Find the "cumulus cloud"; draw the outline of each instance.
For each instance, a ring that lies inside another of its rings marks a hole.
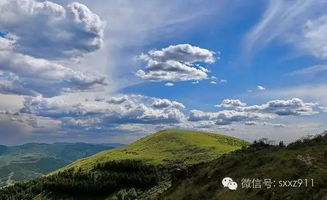
[[[7,44],[7,48],[3,50],[0,50],[0,70],[7,73],[2,73],[0,77],[0,93],[9,93],[27,95],[36,95],[41,94],[45,96],[55,96],[60,94],[63,92],[69,92],[79,90],[86,90],[98,85],[105,85],[105,77],[93,74],[92,73],[88,74],[66,67],[62,65],[45,59],[37,58],[12,51],[11,44],[9,40],[2,38],[0,41],[1,45],[3,43]]]
[[[276,100],[270,101],[264,104],[259,105],[245,106],[247,105],[239,100],[226,99],[219,105],[216,107],[229,108],[232,110],[225,110],[214,112],[206,112],[198,110],[192,110],[190,114],[188,119],[191,121],[214,121],[218,125],[226,125],[231,124],[237,122],[242,122],[247,125],[256,125],[254,122],[271,119],[275,119],[281,116],[291,116],[310,115],[317,114],[318,104],[314,103],[307,103],[302,100],[297,98],[295,98],[288,100]]]
[[[153,100],[152,107],[157,108],[167,108],[171,107],[173,108],[182,109],[186,107],[181,103],[175,101],[167,100],[169,99],[164,99],[154,98]]]
[[[295,98],[291,98],[293,99],[285,100],[273,100],[261,105],[256,105],[244,107],[241,107],[235,108],[240,111],[251,112],[272,113],[281,116],[286,116],[291,115],[295,116],[302,115],[312,115],[317,113],[318,112],[313,109],[317,108],[318,104],[316,103],[307,103],[302,100],[303,99]]]
[[[214,121],[218,125],[227,125],[236,122],[254,121],[266,119],[270,119],[274,118],[274,116],[270,114],[264,113],[251,112],[247,112],[232,110],[226,110],[215,112],[205,112],[198,110],[191,110],[191,112],[189,118],[190,121]]]
[[[65,101],[52,98],[44,98],[40,96],[36,97],[26,97],[24,104],[24,108],[20,111],[24,113],[61,120],[63,128],[78,128],[88,130],[101,130],[121,124],[135,123],[136,124],[172,124],[187,121],[181,110],[185,106],[178,102],[165,99],[153,98],[140,95],[123,95],[121,96],[113,97],[103,101],[83,101],[74,103],[70,103]]]
[[[215,106],[217,107],[230,108],[239,107],[246,106],[246,103],[243,102],[237,99],[224,99],[221,104]]]
[[[180,44],[178,45],[170,45],[169,47],[161,49],[162,50],[152,50],[148,52],[148,55],[142,55],[146,59],[152,58],[151,59],[163,62],[170,60],[175,60],[181,62],[188,63],[201,62],[210,63],[214,63],[215,61],[214,54],[215,53],[209,50],[187,44]]]
[[[103,41],[102,37],[105,25],[98,15],[89,10],[84,4],[74,2],[65,7],[50,1],[41,2],[33,0],[4,0],[0,2],[0,30],[13,36],[16,40],[14,48],[16,52],[18,52],[36,57],[49,58],[58,58],[76,56],[99,49]]]
[[[48,1],[42,2],[31,0],[6,0],[0,2],[0,30],[6,33],[0,37],[0,93],[35,96],[40,95],[51,97],[59,95],[65,92],[72,92],[89,90],[101,85],[106,85],[105,77],[91,72],[86,73],[72,68],[65,59],[74,56],[78,56],[98,49],[102,40],[103,28],[104,24],[98,16],[90,11],[85,5],[78,3],[72,3],[65,8],[60,5]]]
[[[215,62],[214,52],[209,50],[187,44],[181,44],[177,45],[172,45],[166,48],[159,50],[151,50],[146,54],[142,54],[139,59],[147,63],[145,70],[138,70],[135,75],[145,80],[156,81],[173,81],[171,82],[180,81],[193,81],[200,80],[208,78],[209,70],[206,68],[197,64],[198,63],[206,63],[210,64]]]

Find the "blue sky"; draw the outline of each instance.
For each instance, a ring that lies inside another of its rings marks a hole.
[[[217,132],[242,138],[251,141],[262,137],[289,142],[309,134],[317,134],[326,129],[327,95],[327,16],[325,12],[327,5],[325,1],[292,1],[288,0],[224,1],[137,1],[81,1],[77,3],[70,0],[36,1],[6,0],[0,3],[0,115],[0,141],[4,144],[17,144],[29,142],[81,141],[88,142],[118,142],[127,143],[155,131],[168,128],[183,128]]]

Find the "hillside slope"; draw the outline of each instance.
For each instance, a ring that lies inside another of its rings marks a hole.
[[[52,144],[38,143],[31,143],[17,146],[0,146],[0,186],[18,181],[29,180],[58,169],[78,159],[92,155],[101,151],[114,148],[114,146],[106,145],[91,144],[81,143],[56,143]]]
[[[75,162],[68,166],[45,177],[24,183],[15,184],[14,186],[3,188],[0,192],[0,199],[12,198],[35,199],[35,198],[44,199],[121,199],[122,196],[125,199],[151,199],[155,197],[171,186],[171,182],[172,178],[171,173],[176,169],[212,160],[226,153],[239,149],[249,144],[247,142],[231,137],[209,133],[178,130],[165,130],[148,136],[124,147],[102,152],[92,156]]]
[[[263,200],[267,199],[278,200],[327,200],[327,135],[323,134],[313,139],[308,139],[290,144],[286,147],[280,146],[272,146],[261,143],[257,143],[241,150],[236,151],[229,154],[204,165],[200,165],[184,178],[180,178],[169,191],[162,195],[162,200],[197,200],[201,199],[206,200],[245,200]],[[224,188],[221,182],[224,177],[231,177],[234,181],[238,183],[238,189],[234,191]],[[269,188],[269,178],[272,181],[271,188]],[[247,179],[250,179],[250,184]],[[264,184],[264,179],[267,179]],[[287,180],[292,182],[286,182]]]
[[[87,170],[91,169],[97,163],[104,163],[112,161],[127,160],[141,160],[147,163],[157,165],[165,165],[169,164],[178,165],[178,164],[187,165],[213,160],[221,155],[238,149],[248,144],[245,141],[235,138],[223,135],[201,132],[181,130],[165,130],[150,135],[139,140],[129,145],[115,149],[101,152],[92,156],[77,161],[67,166],[63,170],[74,168],[79,168]]]

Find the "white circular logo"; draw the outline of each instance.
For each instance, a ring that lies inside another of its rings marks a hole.
[[[222,181],[222,185],[225,187],[227,187],[231,190],[236,190],[238,186],[238,184],[232,180],[233,179],[229,177],[225,177]]]

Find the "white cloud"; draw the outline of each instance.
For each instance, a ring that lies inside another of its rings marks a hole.
[[[119,124],[173,124],[180,123],[187,120],[181,111],[184,107],[184,105],[178,102],[165,99],[153,98],[140,95],[120,95],[122,96],[113,97],[103,101],[94,101],[92,100],[76,102],[66,102],[64,99],[56,98],[29,97],[25,98],[24,107],[21,112],[38,116],[61,120],[63,128],[76,129],[82,129],[90,131],[103,131],[109,128],[113,128]]]
[[[149,51],[147,55],[142,55],[143,59],[146,60],[150,59],[163,62],[171,60],[174,60],[179,62],[188,63],[201,62],[210,63],[214,63],[215,61],[214,52],[213,52],[209,50],[187,44],[180,44],[178,45],[170,45],[169,47],[161,49],[162,50],[153,50]]]
[[[284,128],[287,126],[285,124],[273,123],[267,122],[263,122],[263,125],[266,126],[270,126],[280,128]]]
[[[224,99],[221,104],[217,105],[216,106],[216,107],[229,108],[242,107],[247,105],[247,104],[237,99]]]
[[[215,81],[210,81],[210,84],[212,84],[216,85],[218,83]]]
[[[308,20],[305,24],[303,28],[302,35],[302,40],[298,45],[309,53],[318,58],[323,59],[327,59],[327,37],[326,39],[327,31],[327,15],[325,15],[317,19],[312,20]]]
[[[238,122],[240,123],[244,123],[248,125],[254,125],[252,122],[260,121],[270,119],[275,119],[281,116],[292,116],[309,115],[313,115],[319,113],[318,108],[318,104],[314,103],[307,103],[302,100],[297,98],[294,98],[289,100],[273,100],[266,103],[265,104],[248,106],[244,103],[239,100],[227,99],[222,102],[218,107],[226,108],[230,108],[233,110],[225,110],[214,112],[206,112],[198,110],[191,110],[189,118],[190,121],[214,121],[218,125],[226,125]]]
[[[153,98],[153,103],[151,105],[152,107],[157,108],[167,108],[171,107],[172,108],[183,109],[186,107],[183,104],[175,101],[173,101],[166,99]]]
[[[201,48],[187,44],[181,44],[177,45],[172,45],[166,48],[159,50],[151,50],[146,54],[142,54],[139,58],[143,61],[147,63],[146,70],[138,70],[136,74],[139,77],[146,80],[155,81],[181,81],[200,80],[208,78],[209,70],[194,63],[200,62],[207,63],[211,63],[215,62],[214,52]]]
[[[170,87],[174,86],[174,83],[170,82],[168,82],[164,84],[166,85],[164,86]]]
[[[191,110],[191,112],[189,118],[190,121],[213,121],[218,125],[226,125],[237,122],[254,121],[268,119],[272,119],[276,116],[270,114],[264,113],[251,112],[247,112],[232,110],[226,110],[215,112],[206,112],[198,110]]]
[[[258,85],[257,88],[257,90],[261,91],[266,90],[266,88],[260,85]]]
[[[0,51],[7,51],[12,49],[14,44],[14,41],[12,40],[7,39],[2,37],[0,37]]]
[[[88,52],[92,52],[100,48],[102,41],[104,22],[84,5],[79,3],[72,3],[65,8],[58,4],[47,1],[41,2],[33,0],[5,0],[0,2],[0,30],[5,33],[4,37],[0,37],[0,93],[9,94],[28,95],[32,96],[41,95],[48,97],[56,96],[66,92],[71,92],[91,90],[99,86],[107,85],[105,77],[94,72],[86,72],[76,69],[76,65],[67,58],[83,55]]]
[[[255,121],[247,121],[243,124],[250,126],[258,125],[257,124],[257,122]]]
[[[293,116],[302,115],[310,115],[317,114],[317,111],[313,110],[319,105],[316,103],[307,103],[302,100],[303,99],[295,98],[291,98],[293,99],[285,100],[275,100],[269,101],[265,104],[249,106],[245,107],[237,107],[236,109],[240,111],[251,112],[270,113],[282,116],[295,115]]]
[[[327,93],[325,92],[327,87],[327,84],[303,84],[305,85],[301,85],[290,87],[286,87],[273,89],[268,91],[264,93],[259,93],[252,95],[250,95],[257,99],[270,99],[272,98],[287,99],[291,98],[295,96],[308,101],[314,102],[318,102],[323,106],[327,106]]]
[[[318,73],[325,72],[327,72],[327,65],[316,65],[308,67],[307,67],[303,69],[297,70],[290,73],[288,74],[291,75],[314,75]]]
[[[14,46],[15,51],[35,57],[50,58],[58,58],[75,56],[94,51],[100,48],[103,42],[102,39],[105,23],[95,14],[84,5],[76,2],[72,3],[65,7],[50,1],[41,2],[33,0],[2,0],[0,4],[0,30],[12,35],[16,38],[16,42]]]
[[[319,109],[320,109],[324,112],[327,112],[327,107],[323,106],[320,106]]]
[[[34,95],[41,94],[45,96],[55,96],[60,94],[63,92],[67,92],[83,90],[87,90],[92,88],[97,85],[105,85],[105,77],[93,74],[88,74],[66,67],[62,65],[45,59],[37,58],[12,51],[11,49],[6,48],[6,50],[0,50],[0,69],[4,72],[0,77],[0,93],[9,93],[27,95]],[[2,39],[1,41],[9,41],[6,39]]]
[[[297,0],[292,1],[276,0],[270,0],[267,5],[267,7],[262,17],[256,25],[246,34],[245,41],[245,50],[248,55],[252,52],[260,49],[277,39],[294,44],[294,46],[298,47],[308,53],[317,57],[323,58],[325,53],[324,50],[325,41],[324,37],[325,29],[325,19],[323,18],[306,21],[309,19],[314,19],[319,17],[319,13],[323,13],[327,6],[326,1],[320,0],[309,0],[305,1]],[[304,28],[302,28],[304,24]]]

